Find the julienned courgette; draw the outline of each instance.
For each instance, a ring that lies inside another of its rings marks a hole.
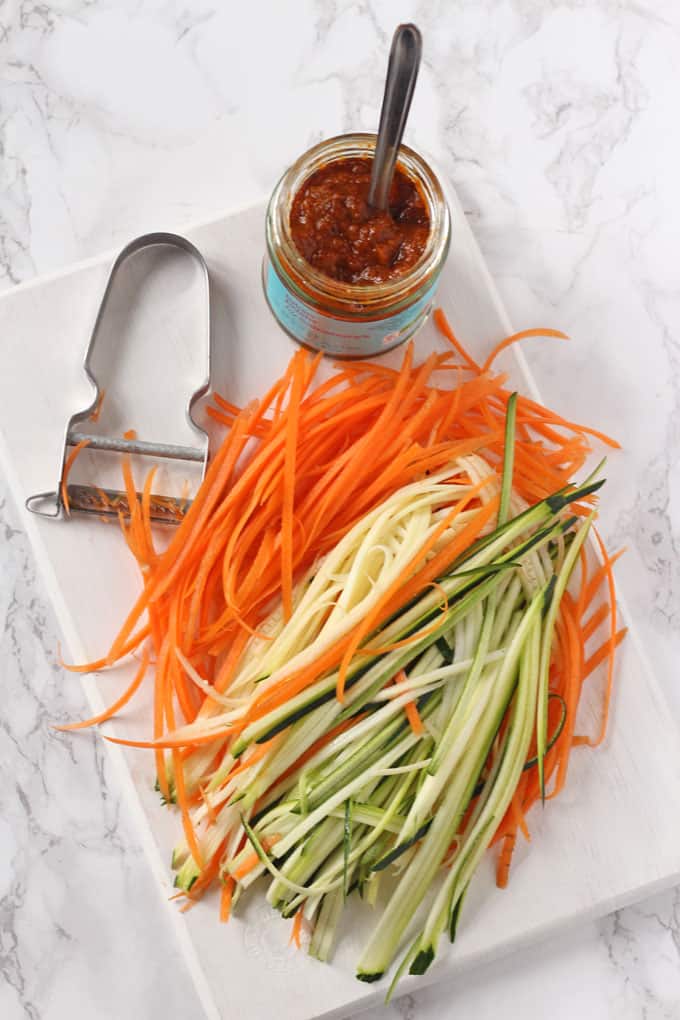
[[[474,544],[438,581],[439,588],[425,592],[369,636],[367,648],[412,638],[407,646],[381,656],[360,651],[350,667],[344,705],[334,698],[338,674],[331,672],[289,702],[246,728],[232,753],[242,755],[250,746],[276,738],[274,749],[233,798],[233,810],[241,812],[248,846],[224,861],[224,874],[237,873],[254,847],[261,863],[238,884],[244,888],[267,870],[271,876],[268,900],[287,917],[302,908],[315,925],[310,951],[321,959],[328,959],[345,898],[354,889],[373,900],[382,874],[396,868],[399,881],[359,963],[359,979],[375,981],[386,971],[445,858],[452,865],[404,962],[416,974],[428,968],[444,929],[454,935],[462,899],[478,863],[513,794],[522,770],[535,764],[526,758],[533,734],[537,736],[536,764],[541,772],[547,747],[547,669],[557,609],[590,523],[563,516],[568,505],[599,489],[600,481],[565,489],[504,521],[513,501],[507,459],[501,485],[500,527]],[[400,669],[405,669],[424,727],[423,734],[414,733],[396,700],[393,707],[382,692]],[[303,751],[343,721],[362,714],[362,720],[312,756],[302,768],[289,772]],[[198,873],[191,858],[180,852],[177,884],[188,889]],[[554,559],[566,533],[570,533],[561,563]],[[464,657],[459,647],[469,640]],[[442,589],[449,605],[442,607]]]

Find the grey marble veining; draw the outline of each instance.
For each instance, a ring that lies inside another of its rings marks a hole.
[[[34,570],[32,554],[3,484],[0,493],[0,618],[3,622],[0,649],[6,706],[0,726],[0,1016],[31,1020],[92,1015],[113,1020],[126,1016],[198,1016],[196,997],[173,932],[168,931],[166,912],[151,882],[135,831],[118,794],[104,745],[91,734],[72,735],[55,731],[51,724],[68,721],[87,710],[77,677],[63,673],[56,660],[58,641],[55,622]]]
[[[562,327],[574,338],[558,352],[539,340],[526,349],[546,399],[568,414],[573,388],[587,395],[601,427],[617,434],[625,449],[611,459],[610,490],[601,524],[613,545],[629,547],[617,570],[640,635],[674,712],[680,719],[679,640],[680,275],[676,266],[680,223],[680,121],[677,116],[680,7],[675,0],[457,0],[414,3],[325,0],[235,5],[167,0],[16,0],[0,6],[0,279],[5,287],[121,243],[144,229],[180,226],[265,194],[287,161],[318,138],[343,130],[375,127],[387,43],[396,21],[413,18],[425,32],[425,56],[407,139],[433,153],[455,183],[516,327],[544,324]],[[57,667],[55,626],[14,508],[4,488],[0,492],[0,659],[5,696],[0,739],[0,1017],[36,1020],[89,1017],[194,1018],[201,1012],[102,746],[91,734],[59,735],[48,725],[84,710],[78,682]],[[374,1019],[432,1020],[444,1016],[511,1018],[673,1020],[680,1017],[680,891],[674,890],[461,979],[456,986],[427,990],[365,1015]]]

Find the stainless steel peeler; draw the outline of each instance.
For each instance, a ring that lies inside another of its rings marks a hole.
[[[63,482],[68,450],[85,441],[88,449],[128,454],[138,454],[168,460],[200,464],[203,479],[209,458],[209,436],[196,422],[193,415],[196,402],[207,392],[210,382],[210,282],[207,264],[198,249],[184,237],[172,233],[154,232],[136,238],[124,247],[113,263],[94,324],[83,366],[86,375],[94,389],[94,397],[89,406],[73,415],[67,423],[56,491],[34,494],[25,501],[27,509],[43,517],[57,519],[64,518]],[[203,338],[206,362],[206,374],[199,387],[191,394],[185,409],[187,422],[196,437],[196,445],[186,446],[91,434],[87,430],[86,424],[98,407],[102,391],[93,371],[92,360],[102,320],[118,273],[125,260],[141,250],[153,246],[170,246],[180,249],[193,258],[200,268],[206,313],[206,334]],[[66,483],[69,511],[103,516],[129,515],[128,495],[123,491]],[[149,511],[154,522],[179,523],[188,505],[188,500],[153,493]]]

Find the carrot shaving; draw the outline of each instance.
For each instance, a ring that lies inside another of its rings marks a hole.
[[[68,478],[72,467],[76,459],[82,450],[89,445],[90,440],[86,438],[77,443],[70,452],[65,461],[62,475],[61,488],[61,496],[62,502],[66,515],[70,517],[70,504],[68,494]]]
[[[548,337],[568,340],[569,336],[558,330],[545,328],[543,329],[528,329],[514,334],[500,341],[493,349],[481,367],[481,372],[483,373],[489,370],[497,356],[505,349],[523,339],[534,337]]]
[[[607,559],[594,573],[583,590],[582,598],[578,601],[582,616],[589,607],[605,579],[608,580],[611,569],[616,562],[625,551],[624,547],[611,556],[607,555]]]
[[[601,745],[606,733],[613,683],[615,652],[617,646],[625,635],[626,628],[616,632],[617,611],[615,585],[612,566],[616,557],[610,557],[599,533],[595,529],[595,537],[604,561],[604,567],[606,573],[610,611],[610,633],[606,652],[607,664],[607,672],[605,684],[605,691],[600,729],[594,740],[589,743],[594,747]],[[598,652],[585,664],[586,676],[594,669],[597,664],[596,660]]]
[[[424,731],[424,726],[416,705],[415,701],[411,701],[406,703],[404,707],[405,714],[413,733],[420,736]],[[393,683],[398,684],[407,680],[407,675],[403,669],[397,673],[393,679]]]
[[[228,877],[223,880],[220,901],[220,921],[225,924],[230,918],[233,894],[235,886],[235,882],[232,877]]]
[[[95,406],[89,416],[89,420],[96,424],[99,420],[106,393],[106,388],[100,390]]]
[[[414,701],[406,703],[405,708],[405,713],[412,731],[415,735],[421,735],[424,731],[424,726],[416,705]]]
[[[178,752],[173,751],[173,767],[176,795],[180,810],[185,837],[192,856],[197,866],[203,869],[203,855],[189,810],[187,799],[184,776],[184,766]]]
[[[260,862],[260,858],[257,852],[255,851],[246,856],[238,868],[232,872],[232,876],[235,880],[239,881],[252,871]],[[262,838],[260,842],[265,853],[269,851],[281,837],[277,834],[273,834]]]
[[[252,871],[258,864],[260,860],[257,852],[253,851],[245,858],[239,868],[232,872],[232,876],[235,880],[239,881]]]
[[[440,331],[463,359],[468,367],[476,373],[481,373],[480,365],[474,361],[457,339],[441,308],[436,308],[433,314],[434,321]]]
[[[517,836],[517,830],[515,829],[504,837],[500,856],[498,861],[496,883],[499,888],[506,888],[508,883],[509,873],[512,858],[516,844]]]
[[[608,666],[604,708],[603,713],[603,724],[605,727],[611,693],[611,677],[612,669],[611,664],[613,657],[614,649],[621,643],[627,632],[627,628],[623,628],[613,633],[586,661],[584,665],[584,678],[588,677],[598,666],[607,660]],[[593,746],[598,746],[604,733],[602,733]]]
[[[608,603],[603,603],[597,609],[582,626],[582,635],[584,642],[588,640],[606,618],[609,616],[610,610]]]
[[[122,746],[156,749],[177,749],[188,746],[196,747],[211,743],[222,738],[233,734],[237,728],[232,726],[219,730],[215,730],[203,736],[179,737],[178,738],[166,737],[151,741],[134,740],[109,736],[104,737],[109,741]]]
[[[289,944],[295,944],[296,948],[301,949],[301,939],[303,915],[303,906],[301,906],[296,913],[293,923]]]
[[[126,690],[109,708],[94,716],[79,722],[55,726],[54,728],[61,731],[72,731],[100,724],[108,720],[118,713],[118,711],[128,703],[139,688],[147,672],[150,656],[149,649],[144,649],[141,663],[132,681]]]

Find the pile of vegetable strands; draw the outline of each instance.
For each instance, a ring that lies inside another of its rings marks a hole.
[[[429,966],[443,931],[453,938],[464,892],[487,846],[498,843],[497,883],[505,886],[518,833],[529,839],[526,816],[535,801],[555,797],[564,787],[573,746],[601,743],[606,727],[618,633],[611,558],[602,545],[602,565],[590,573],[583,544],[593,521],[597,478],[571,483],[590,453],[590,439],[617,446],[611,439],[508,391],[505,376],[492,371],[496,353],[525,335],[563,335],[533,330],[507,338],[482,366],[473,361],[438,311],[434,319],[452,347],[416,365],[409,345],[399,369],[368,363],[345,364],[326,382],[314,385],[319,359],[300,349],[264,398],[239,409],[217,395],[209,414],[227,430],[196,498],[163,552],[155,548],[149,515],[150,476],[138,499],[129,468],[124,472],[132,514],[124,534],[141,567],[143,588],[106,657],[77,669],[102,669],[142,649],[140,666],[130,687],[108,711],[75,727],[106,721],[127,703],[152,669],[154,686],[153,739],[121,742],[154,749],[160,795],[179,806],[185,836],[172,855],[177,884],[192,905],[212,884],[220,884],[223,920],[258,877],[268,878],[268,902],[294,921],[294,939],[311,927],[310,953],[327,960],[345,900],[354,890],[375,904],[382,879],[397,883],[359,964],[358,977],[374,981],[388,969],[418,908],[423,923],[401,966],[420,974]],[[607,672],[600,731],[588,736],[575,733],[577,707],[587,677],[606,660]],[[595,650],[591,641],[606,624],[610,634]],[[603,586],[607,597],[591,609]]]

